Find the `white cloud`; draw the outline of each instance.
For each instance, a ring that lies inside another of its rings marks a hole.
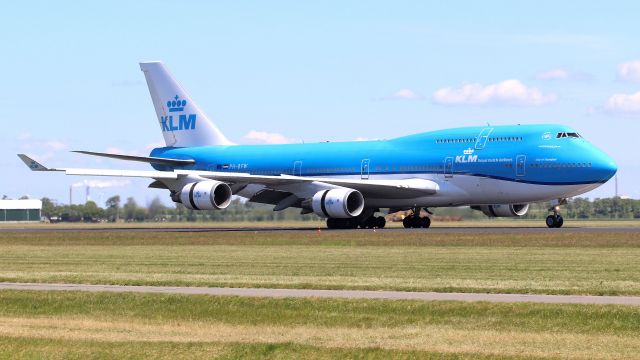
[[[536,73],[536,78],[540,80],[564,80],[569,79],[570,75],[568,71],[563,69],[553,69],[547,71],[541,72],[537,74]]]
[[[549,70],[540,72],[535,75],[536,80],[559,80],[582,81],[587,81],[591,79],[591,75],[587,73],[581,72],[573,72],[565,69],[559,68]]]
[[[89,180],[85,179],[85,180],[73,184],[72,187],[82,187],[99,188],[122,187],[127,186],[131,184],[130,180],[123,179],[105,180]]]
[[[421,95],[414,91],[410,89],[402,89],[392,94],[391,98],[395,99],[412,100],[422,99],[423,98]]]
[[[484,85],[477,83],[466,84],[458,88],[447,87],[435,91],[432,96],[432,102],[444,105],[487,105],[491,104],[500,105],[538,106],[551,103],[557,100],[557,96],[552,94],[546,95],[536,88],[530,88],[526,86],[520,81],[515,79],[510,79],[494,84]]]
[[[29,142],[25,142],[21,144],[21,148],[31,156],[43,162],[45,162],[53,158],[61,151],[69,147],[64,143],[57,140],[44,140],[32,139],[32,135],[29,133],[24,133],[19,136],[19,139],[24,140],[33,140]]]
[[[634,60],[623,63],[618,66],[618,79],[623,81],[634,82],[640,82],[640,60]]]
[[[277,133],[272,133],[252,130],[242,138],[251,143],[276,144],[284,144],[293,142],[293,139],[290,139],[281,134]]]
[[[56,154],[54,152],[48,151],[43,153],[37,154],[30,154],[31,157],[40,162],[45,162],[55,157]]]
[[[413,90],[404,88],[406,89],[401,89],[388,96],[382,97],[375,100],[378,100],[384,101],[387,100],[423,100],[424,96]]]
[[[59,151],[64,149],[68,146],[64,143],[60,141],[55,140],[51,140],[44,143],[44,147],[50,149],[54,151]]]
[[[640,91],[633,94],[615,94],[610,96],[605,106],[605,111],[613,113],[640,113]]]

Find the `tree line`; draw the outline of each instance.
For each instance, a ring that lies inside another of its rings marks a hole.
[[[247,202],[237,198],[233,200],[226,210],[196,211],[188,209],[181,204],[173,206],[166,206],[157,196],[146,207],[139,205],[133,197],[129,197],[123,203],[119,195],[108,198],[103,207],[92,201],[88,201],[84,204],[64,205],[58,204],[46,197],[42,199],[43,204],[42,215],[52,221],[83,221],[87,222],[108,221],[125,221],[132,222],[153,221],[157,222],[174,221],[264,221],[319,220],[317,216],[313,214],[300,215],[300,209],[292,208],[277,212],[272,211],[273,206]],[[561,213],[565,219],[640,219],[640,200],[613,197],[596,199],[578,198],[570,199],[568,204],[561,206]],[[440,208],[432,209],[437,215],[450,216],[465,219],[483,219],[487,217],[480,212],[465,208]],[[544,219],[549,213],[549,203],[532,203],[524,218],[531,219]]]
[[[251,203],[235,198],[225,210],[191,210],[178,203],[173,206],[166,206],[159,197],[154,198],[146,207],[139,205],[133,197],[128,197],[123,204],[119,195],[108,198],[103,207],[99,207],[94,201],[88,201],[84,204],[65,205],[57,204],[49,198],[43,198],[42,215],[51,221],[78,222],[99,222],[103,221],[114,222],[120,221],[133,222],[139,222],[150,221],[154,222],[207,221],[265,221],[314,220],[319,218],[312,214],[300,215],[300,209],[288,209],[278,212],[274,212],[271,205]]]

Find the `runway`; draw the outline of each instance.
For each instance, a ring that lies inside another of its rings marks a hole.
[[[0,233],[16,233],[77,232],[113,232],[117,233],[128,232],[134,232],[138,233],[153,232],[198,233],[243,232],[266,232],[270,233],[313,232],[318,231],[318,227],[248,227],[165,227],[161,226],[155,227],[104,227],[98,226],[66,227],[57,227],[53,226],[43,227],[10,227],[0,228]],[[543,225],[539,227],[461,227],[457,226],[447,227],[435,227],[427,229],[412,229],[396,228],[376,229],[376,231],[387,233],[401,232],[406,233],[418,233],[427,235],[431,233],[441,234],[445,233],[460,234],[499,234],[572,233],[640,233],[640,227],[565,227],[558,229],[549,229]],[[374,231],[370,229],[342,230],[331,230],[321,227],[320,231],[333,232],[353,232]]]
[[[563,304],[631,305],[640,307],[640,297],[624,296],[554,295],[506,294],[464,293],[409,292],[395,291],[336,290],[290,289],[248,288],[216,288],[194,287],[144,286],[100,285],[70,284],[21,283],[0,283],[0,290],[62,291],[107,292],[141,293],[199,295],[283,298],[287,297],[302,298],[328,298],[361,299],[410,300],[435,301],[462,301],[473,302],[478,301],[502,303],[519,303],[523,302]]]

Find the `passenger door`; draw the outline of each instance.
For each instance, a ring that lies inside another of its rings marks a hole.
[[[302,165],[302,161],[296,161],[294,162],[293,175],[296,176],[300,176],[302,175],[301,170]]]
[[[517,155],[516,160],[516,176],[520,177],[525,176],[526,162],[526,155]]]
[[[365,180],[368,179],[369,179],[369,175],[370,159],[363,159],[361,163],[361,179]]]
[[[484,128],[478,136],[477,140],[475,144],[475,148],[476,150],[480,150],[484,148],[488,139],[489,136],[493,130],[493,128]]]
[[[444,171],[445,179],[454,177],[453,176],[453,157],[446,157],[444,161]]]

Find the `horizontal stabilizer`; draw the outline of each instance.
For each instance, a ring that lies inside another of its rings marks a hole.
[[[194,164],[195,160],[183,159],[162,158],[156,157],[149,157],[129,155],[97,152],[87,151],[72,151],[74,152],[88,155],[97,156],[129,161],[134,161],[164,165],[183,166]]]

